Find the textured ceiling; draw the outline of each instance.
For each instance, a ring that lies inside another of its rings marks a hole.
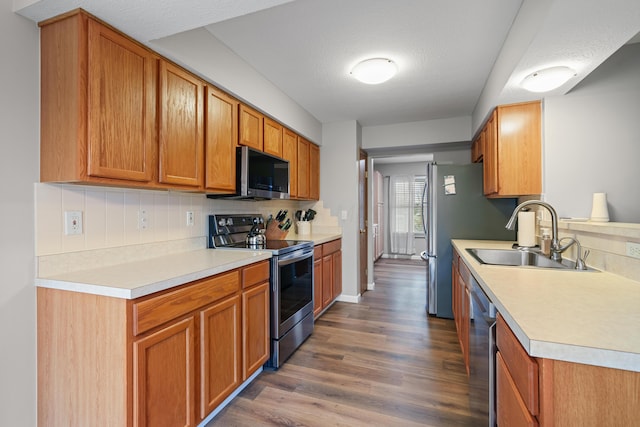
[[[279,7],[225,21],[205,27],[214,35],[302,105],[322,122],[357,120],[363,125],[384,124],[470,115],[473,109],[518,9],[520,2],[511,0],[441,2],[417,0],[390,1],[386,0],[298,0]],[[397,63],[399,72],[392,80],[377,86],[365,85],[352,78],[348,71],[358,62],[369,57],[388,57]]]
[[[196,28],[204,27],[262,75],[321,122],[356,120],[365,126],[485,114],[493,105],[539,98],[518,88],[522,78],[536,69],[561,63],[573,66],[579,74],[552,95],[566,93],[620,47],[640,31],[640,0],[465,0],[447,1],[425,0],[53,0],[14,0],[14,10],[32,20],[39,21],[80,6],[144,43]],[[384,85],[370,86],[355,82],[348,74],[349,68],[364,57],[388,56],[398,63],[399,74]]]

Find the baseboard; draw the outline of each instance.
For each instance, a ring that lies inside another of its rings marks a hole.
[[[263,368],[261,367],[252,375],[244,382],[213,411],[196,427],[204,427],[219,413],[241,392],[263,371]]]
[[[355,296],[340,294],[336,299],[336,301],[344,302],[353,303],[357,304],[361,302],[363,296],[359,295]]]
[[[367,284],[367,290],[375,290],[375,282],[372,282]]]
[[[422,259],[419,254],[406,255],[392,254],[384,254],[379,258],[390,259],[403,259],[420,260]]]

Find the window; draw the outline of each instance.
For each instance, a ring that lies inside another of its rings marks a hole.
[[[395,229],[400,232],[409,232],[407,224],[412,224],[413,232],[419,237],[423,234],[422,207],[422,196],[425,184],[425,176],[414,176],[412,181],[400,180],[395,181],[393,187],[393,192],[395,199]],[[411,219],[406,216],[411,214]]]
[[[424,232],[422,216],[422,197],[425,185],[426,176],[415,176],[413,184],[414,203],[413,216],[413,230],[417,237],[422,237]]]

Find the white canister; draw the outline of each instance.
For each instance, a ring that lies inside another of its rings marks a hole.
[[[592,210],[590,220],[596,222],[609,222],[609,217],[607,201],[606,193],[594,193],[593,195]]]
[[[535,212],[529,211],[518,212],[518,233],[517,231],[518,246],[525,247],[533,247],[536,245],[535,226]]]
[[[311,223],[308,221],[299,221],[296,223],[297,227],[297,234],[300,235],[310,235],[311,233]]]

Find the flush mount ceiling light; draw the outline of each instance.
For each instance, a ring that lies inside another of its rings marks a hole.
[[[572,77],[576,75],[575,70],[565,66],[556,66],[537,71],[529,75],[522,81],[521,86],[525,89],[532,92],[543,92],[550,91],[559,87],[565,83]]]
[[[355,66],[350,73],[358,80],[367,84],[380,84],[392,78],[397,73],[397,68],[394,62],[389,59],[383,58],[375,58],[362,61]]]

